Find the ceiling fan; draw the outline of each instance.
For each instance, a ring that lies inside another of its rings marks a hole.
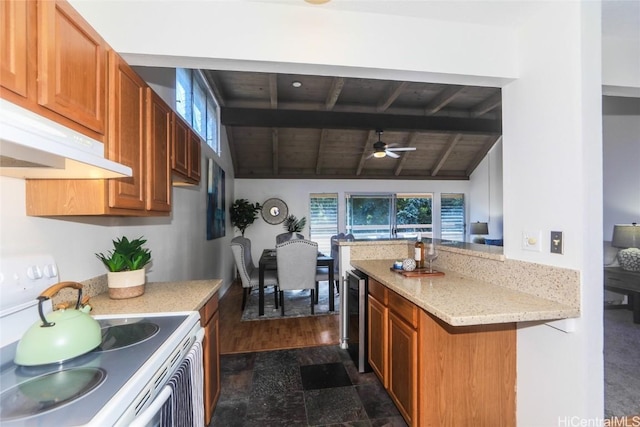
[[[368,157],[382,158],[388,156],[392,158],[399,158],[400,156],[394,152],[410,151],[414,151],[417,149],[414,147],[392,147],[381,141],[382,130],[375,130],[378,135],[378,141],[375,142],[373,146],[375,151]]]

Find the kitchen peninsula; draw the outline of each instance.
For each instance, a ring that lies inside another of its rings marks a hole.
[[[469,425],[514,426],[516,422],[517,324],[524,322],[542,322],[579,316],[579,276],[573,271],[504,259],[501,249],[479,245],[436,242],[436,249],[440,255],[434,267],[445,274],[440,276],[406,277],[390,269],[395,260],[411,257],[413,241],[390,240],[381,242],[341,242],[341,261],[368,274],[367,322],[368,356],[370,364],[408,424],[414,426]]]

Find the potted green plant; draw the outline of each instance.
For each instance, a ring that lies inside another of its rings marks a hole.
[[[125,235],[124,237],[112,241],[114,249],[110,251],[106,255],[102,253],[96,253],[97,258],[101,260],[108,270],[107,277],[109,292],[109,296],[114,299],[122,299],[135,297],[144,294],[145,276],[145,267],[151,260],[151,251],[143,246],[147,241],[141,237],[130,241]]]
[[[303,231],[306,224],[306,217],[302,217],[301,219],[297,219],[295,215],[288,215],[283,223],[284,229],[291,233],[299,233]]]
[[[243,237],[246,229],[254,222],[257,217],[257,213],[260,211],[261,207],[259,203],[253,204],[246,199],[237,199],[232,205],[229,210],[230,212],[230,218],[231,224],[239,230]]]

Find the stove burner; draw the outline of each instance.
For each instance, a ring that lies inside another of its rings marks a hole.
[[[74,368],[55,372],[34,378],[9,389],[0,394],[0,420],[7,421],[18,419],[42,413],[57,408],[73,401],[85,395],[102,383],[106,377],[106,372],[99,368]]]
[[[139,323],[124,324],[111,326],[102,329],[102,344],[94,351],[108,351],[133,345],[144,341],[152,337],[158,333],[159,327],[157,324],[149,322],[137,322]]]

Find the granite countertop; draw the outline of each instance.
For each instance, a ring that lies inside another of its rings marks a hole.
[[[444,270],[445,276],[408,278],[389,270],[395,260],[352,260],[351,265],[367,274],[389,288],[440,319],[453,326],[459,326],[532,321],[544,321],[579,317],[580,309],[522,292],[463,276],[456,272]]]
[[[89,303],[92,308],[91,315],[148,313],[165,312],[197,311],[219,290],[222,284],[222,280],[218,279],[201,280],[170,282],[151,282],[146,284],[144,294],[138,297],[126,299],[111,299],[107,292],[91,297]]]

